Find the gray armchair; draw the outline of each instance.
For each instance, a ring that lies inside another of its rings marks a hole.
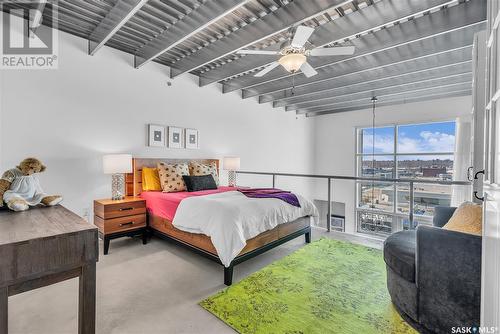
[[[473,235],[441,229],[453,214],[455,208],[443,207],[437,207],[432,226],[419,225],[416,231],[400,231],[387,238],[384,244],[384,258],[387,269],[388,289],[394,304],[400,313],[415,327],[422,333],[451,333],[451,327],[461,326],[478,326],[480,318],[481,264],[481,237]]]

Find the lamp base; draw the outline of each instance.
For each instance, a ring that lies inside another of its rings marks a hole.
[[[228,186],[231,187],[235,187],[236,185],[236,172],[234,171],[228,171]]]
[[[116,173],[118,174],[112,174],[112,200],[121,200],[125,198],[125,175],[120,173]]]

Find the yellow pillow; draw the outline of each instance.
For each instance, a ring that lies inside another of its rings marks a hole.
[[[142,171],[142,187],[143,191],[160,191],[162,190],[160,182],[159,174],[157,168],[150,168],[144,167]]]
[[[464,202],[456,209],[454,213],[450,219],[443,227],[443,229],[451,230],[466,233],[478,235],[482,235],[482,207],[477,204],[469,202]]]

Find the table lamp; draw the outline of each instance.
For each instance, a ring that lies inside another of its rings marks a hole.
[[[113,154],[103,156],[103,169],[105,174],[112,174],[112,200],[120,200],[125,198],[125,173],[132,173],[132,156],[128,154]]]
[[[228,184],[231,188],[236,186],[236,170],[239,170],[240,166],[240,158],[238,157],[224,157],[223,162],[223,169],[228,171]]]

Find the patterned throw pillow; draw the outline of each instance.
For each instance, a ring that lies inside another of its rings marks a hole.
[[[443,229],[478,235],[482,235],[482,209],[481,205],[469,202],[464,202],[456,209],[454,213],[450,219],[443,227]]]
[[[158,163],[157,167],[163,192],[173,192],[186,191],[186,187],[184,181],[182,177],[184,175],[189,175],[189,170],[187,164],[174,164]]]
[[[217,166],[216,162],[212,162],[209,164],[204,164],[197,162],[191,161],[189,165],[189,174],[192,176],[212,175],[215,181],[217,186],[219,185],[219,180]]]

